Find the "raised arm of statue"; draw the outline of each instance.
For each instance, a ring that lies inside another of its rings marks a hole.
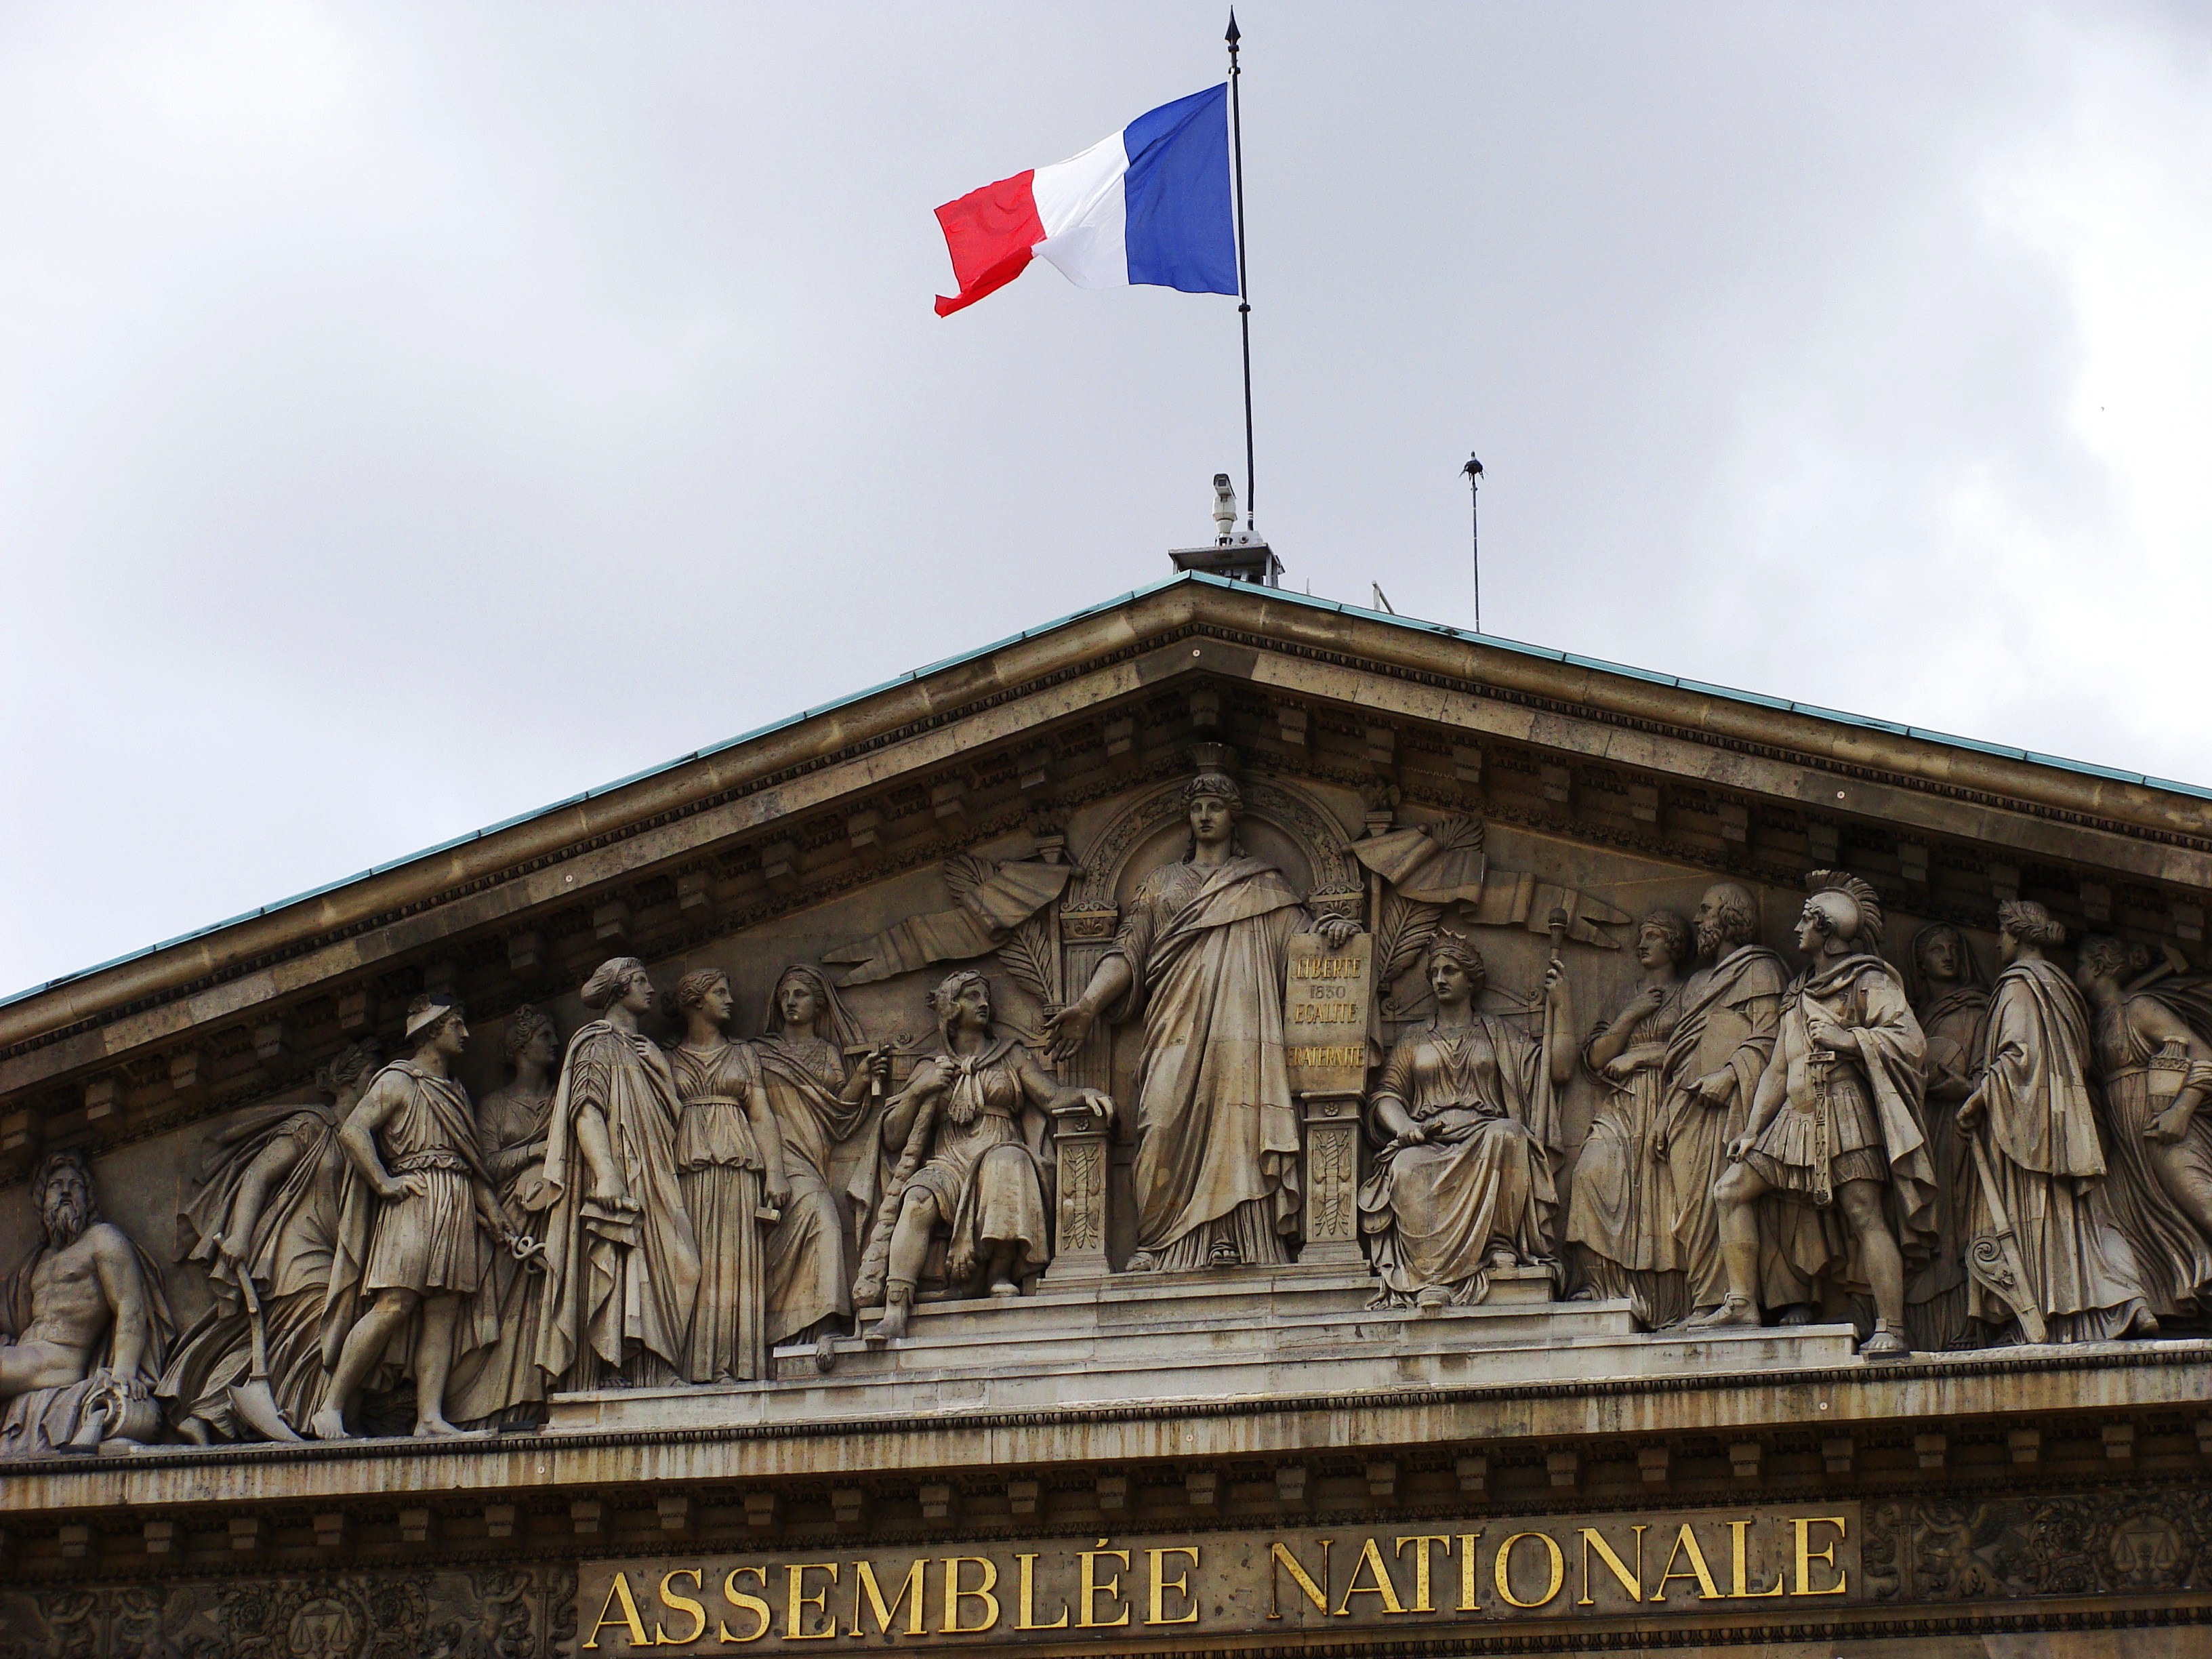
[[[241,1176],[218,1247],[222,1256],[235,1266],[245,1260],[270,1192],[281,1185],[302,1155],[306,1142],[296,1134],[279,1133],[255,1156]]]

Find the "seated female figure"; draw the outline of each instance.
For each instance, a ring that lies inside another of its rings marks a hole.
[[[1360,1192],[1361,1227],[1383,1288],[1375,1306],[1471,1304],[1484,1299],[1492,1272],[1516,1266],[1558,1267],[1553,1234],[1558,1200],[1550,1155],[1556,1132],[1549,1089],[1540,1086],[1540,1046],[1507,1023],[1474,1012],[1486,971],[1479,951],[1465,939],[1443,932],[1431,950],[1430,984],[1437,1003],[1436,1017],[1400,1037],[1369,1103],[1369,1129],[1380,1149]],[[1560,963],[1554,957],[1546,974],[1553,1088],[1567,1080],[1577,1058]]]

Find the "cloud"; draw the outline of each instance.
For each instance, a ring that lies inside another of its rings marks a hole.
[[[1220,72],[1218,22],[1181,6],[236,5],[13,8],[0,22],[0,690],[12,710],[0,755],[21,807],[1,826],[0,982],[34,981],[397,855],[1152,580],[1208,523],[1209,477],[1243,455],[1234,305],[1152,291],[1084,295],[1042,270],[949,321],[930,312],[946,271],[929,209],[981,182],[1066,155]],[[2208,251],[2207,27],[2193,8],[1343,8],[1250,0],[1244,23],[1261,516],[1300,586],[1458,623],[1469,618],[1464,456],[1484,456],[1485,623],[1541,643],[2166,775],[2212,779],[2212,744],[2192,717],[2190,637],[2207,596]]]

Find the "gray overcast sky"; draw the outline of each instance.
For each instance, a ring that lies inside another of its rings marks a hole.
[[[1241,463],[1234,301],[1147,289],[1081,293],[1045,267],[951,320],[930,309],[951,281],[931,209],[980,184],[1065,156],[1220,73],[1220,4],[29,4],[0,9],[0,685],[7,701],[0,990],[49,977],[448,837],[1162,577],[1165,548],[1207,533],[1210,474]],[[2212,9],[2118,4],[1320,6],[1248,0],[1246,138],[1259,401],[1259,513],[1300,588],[1463,625],[1470,620],[1464,456],[1484,459],[1485,623],[1506,636],[2165,775],[2212,781],[2197,643],[2212,609]]]

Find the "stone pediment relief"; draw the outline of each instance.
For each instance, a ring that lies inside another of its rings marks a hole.
[[[1624,1370],[1654,1331],[1720,1353],[1760,1330],[1838,1359],[1861,1335],[1927,1349],[2040,1328],[2057,1339],[2142,1333],[2212,1297],[2212,1217],[2197,1172],[2212,1063],[2189,956],[2156,987],[2100,939],[2115,921],[2197,946],[2190,900],[2081,862],[2094,843],[1993,856],[1968,823],[1843,814],[1781,771],[1728,784],[1472,725],[1497,713],[1470,692],[1402,711],[1257,673],[1080,687],[1028,724],[1004,699],[896,729],[914,750],[831,757],[557,859],[417,915],[410,943],[288,981],[266,1017],[238,990],[198,1031],[63,1083],[55,1136],[100,1143],[160,1181],[117,1180],[120,1232],[148,1244],[152,1284],[76,1310],[112,1340],[173,1292],[177,1341],[144,1344],[100,1402],[70,1407],[64,1437],[162,1442],[580,1424],[650,1398],[672,1413],[785,1412],[810,1387],[883,1401],[925,1373],[950,1389],[987,1351],[1016,1399],[1085,1344],[1127,1390],[1156,1386],[1111,1346],[1147,1322],[1182,1336],[1243,1319],[1221,1387],[1280,1363],[1269,1310],[1302,1308],[1342,1337],[1323,1364],[1356,1381],[1360,1317],[1373,1310],[1440,1372],[1485,1346],[1507,1309],[1538,1309],[1559,1340],[1602,1339]],[[2102,1158],[2118,1249],[2036,1167],[2033,1146],[2063,1118],[2081,1166]],[[95,1382],[30,1367],[21,1340],[0,1350],[0,1391],[16,1400]],[[58,1316],[61,1249],[26,1267],[15,1329]],[[1976,985],[1945,961],[2002,950],[2011,980]],[[2008,1017],[2027,1061],[1997,1063],[1990,1033]],[[1869,873],[1818,887],[1808,907],[1802,876],[1851,861]],[[2058,1232],[2087,1241],[2064,1262],[2036,1255]],[[2047,1307],[2064,1285],[2103,1300]]]

